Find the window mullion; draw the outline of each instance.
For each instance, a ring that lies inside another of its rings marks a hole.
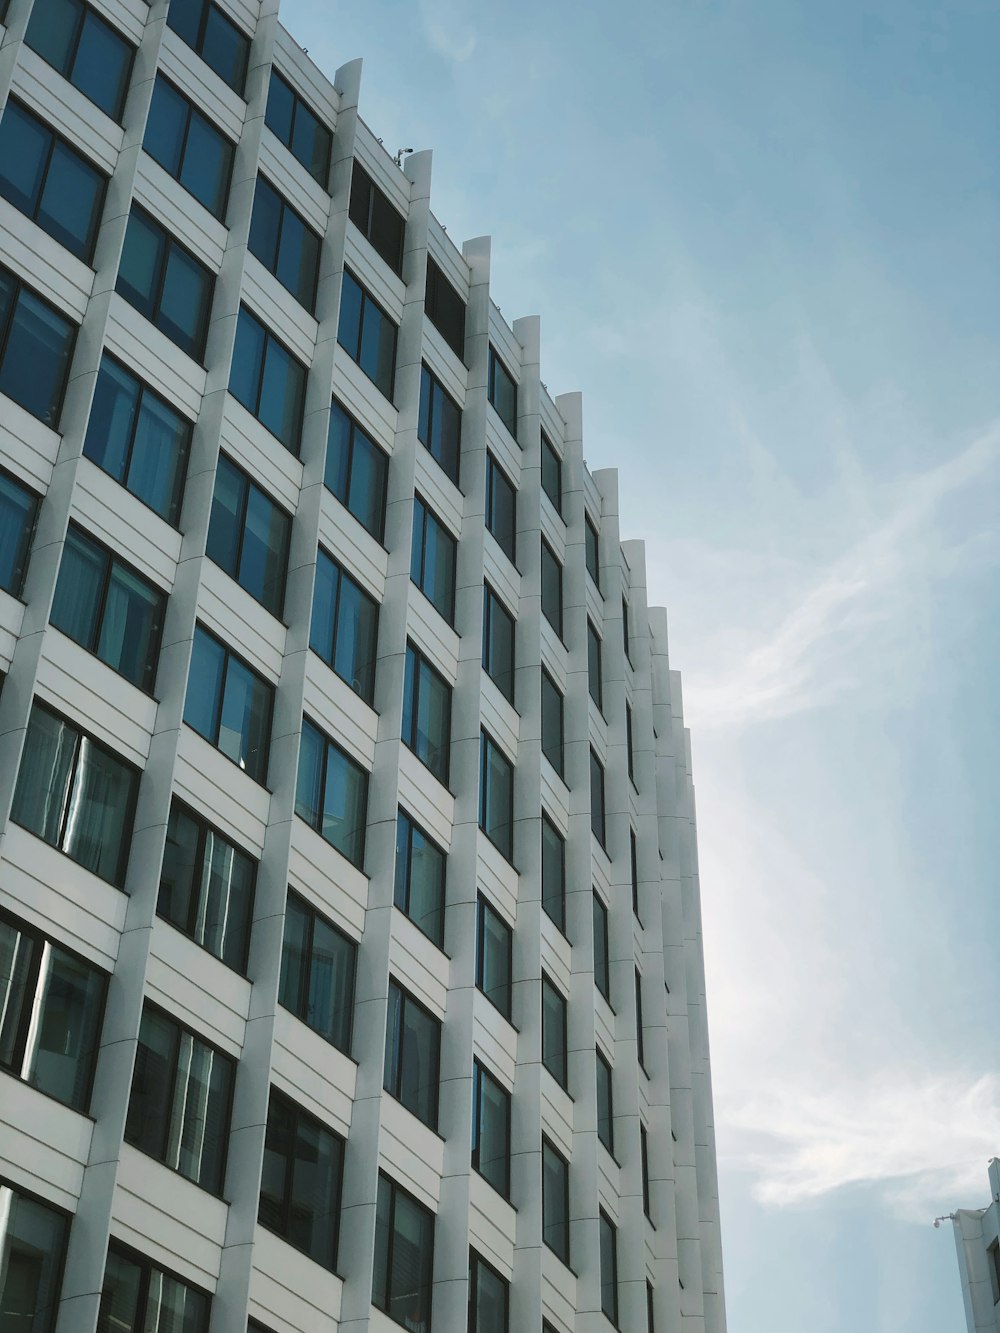
[[[266,328],[262,325],[264,336],[260,365],[257,378],[253,415],[259,419],[263,388],[266,372],[266,365],[270,341],[270,336]]]
[[[34,1022],[34,1009],[38,998],[37,993],[45,942],[43,938],[32,932],[19,930],[19,938],[30,941],[31,957],[25,988],[25,995],[32,997],[31,1002],[22,1005],[22,1011],[19,1017],[11,1068],[22,1079],[26,1077],[24,1066],[29,1035]]]
[[[65,805],[60,817],[59,835],[57,844],[58,850],[63,850],[63,844],[74,794],[84,738],[80,732],[75,732],[75,739],[73,759],[70,769],[70,774]]]
[[[201,901],[205,888],[205,881],[207,869],[207,852],[208,830],[207,826],[199,820],[196,847],[195,866],[192,879],[197,875],[198,888],[197,893],[192,893],[189,903],[187,931],[190,937],[195,938]]]
[[[216,706],[217,714],[213,722],[213,737],[212,744],[218,748],[225,702],[230,658],[229,650],[224,648],[223,665],[220,688]]]
[[[169,260],[173,247],[173,243],[169,236],[164,232],[160,266],[156,284],[156,292],[152,320],[157,328],[161,327],[157,322],[162,305],[163,291],[165,287],[167,269],[169,264]]]
[[[243,550],[246,534],[246,524],[252,483],[244,475],[241,479],[242,496],[240,504],[237,557],[236,564],[236,577],[238,583],[241,579]]]
[[[96,653],[100,640],[104,617],[106,612],[111,580],[114,570],[115,561],[110,552],[105,548],[101,547],[104,560],[104,571],[102,581],[101,594],[99,599],[97,612],[91,630],[88,648],[90,652]]]

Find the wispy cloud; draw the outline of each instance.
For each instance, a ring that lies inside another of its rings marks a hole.
[[[455,0],[420,0],[419,9],[422,24],[428,41],[434,50],[448,59],[461,64],[470,59],[476,49],[477,39],[475,32],[470,30],[463,6]]]

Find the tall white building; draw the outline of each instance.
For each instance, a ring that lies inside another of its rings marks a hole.
[[[690,754],[662,611],[648,607],[642,544],[620,540],[615,473],[585,468],[579,395],[551,398],[541,381],[539,319],[505,324],[490,297],[488,239],[454,245],[430,210],[431,154],[415,153],[400,170],[358,116],[360,61],[325,79],[283,29],[269,0],[9,0],[0,7],[0,1044],[0,1333],[318,1333],[463,1333],[720,1333],[725,1328]]]
[[[989,1204],[980,1209],[960,1209],[950,1215],[955,1236],[965,1312],[969,1333],[1000,1333],[1000,1158],[992,1158],[989,1163],[988,1172],[991,1198]]]

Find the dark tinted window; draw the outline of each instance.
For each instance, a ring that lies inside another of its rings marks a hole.
[[[509,1284],[498,1272],[474,1251],[470,1249],[468,1333],[509,1333]]]
[[[261,1225],[281,1236],[292,1245],[329,1270],[336,1269],[340,1206],[345,1141],[272,1087],[269,1104],[258,1216]]]
[[[513,860],[513,789],[514,767],[490,736],[484,730],[481,734],[480,814],[480,828],[508,861]]]
[[[644,1049],[644,1029],[642,1003],[642,996],[641,975],[637,967],[635,973],[635,994],[636,1028],[637,1057],[640,1067],[645,1070]]]
[[[478,902],[477,935],[476,985],[499,1011],[509,1020],[511,1016],[512,982],[512,930],[486,899],[480,895]]]
[[[557,513],[561,515],[562,491],[562,462],[544,431],[541,434],[541,480],[542,488],[554,507]]]
[[[566,853],[565,841],[544,813],[541,822],[541,868],[542,906],[545,912],[561,931],[565,931]]]
[[[261,676],[213,635],[199,625],[195,631],[183,720],[260,784],[266,783],[274,690]]]
[[[328,185],[332,140],[331,132],[278,72],[272,68],[265,119],[265,123],[302,164],[322,188],[326,189]]]
[[[568,1079],[567,1024],[567,1009],[566,1000],[543,972],[541,986],[542,1008],[542,1064],[563,1088],[567,1087]]]
[[[121,121],[135,50],[113,26],[79,0],[36,0],[32,7],[25,42],[91,101],[114,120]]]
[[[508,558],[514,563],[516,550],[516,490],[506,475],[492,457],[487,455],[486,508],[486,526]]]
[[[350,861],[359,868],[363,867],[368,797],[368,773],[311,723],[304,719],[300,747],[295,809],[297,813]]]
[[[402,740],[441,783],[447,786],[449,769],[451,730],[451,687],[445,679],[413,645],[408,642],[406,653],[402,721]]]
[[[215,281],[211,272],[143,210],[134,205],[129,218],[115,290],[187,354],[199,361],[203,358]]]
[[[645,1125],[640,1124],[640,1146],[642,1181],[643,1203],[645,1216],[651,1220],[650,1205],[650,1188],[648,1142],[648,1133]]]
[[[394,981],[390,980],[384,1068],[384,1088],[431,1129],[437,1129],[440,1044],[441,1023]]]
[[[331,405],[325,473],[325,485],[360,523],[379,541],[383,539],[388,465],[388,457],[334,399]]]
[[[412,818],[400,809],[397,818],[394,903],[426,935],[439,947],[443,947],[446,867],[447,855]]]
[[[283,608],[291,517],[224,455],[219,456],[207,543],[207,555],[269,611],[280,618]]]
[[[19,598],[22,590],[39,502],[35,494],[7,472],[0,470],[0,588]]]
[[[161,1333],[168,1329],[183,1333],[208,1333],[210,1302],[208,1294],[157,1267],[144,1257],[113,1243],[108,1250],[97,1329],[97,1333]]]
[[[542,538],[541,545],[541,608],[544,615],[558,635],[562,638],[563,600],[562,577],[562,567],[548,544]]]
[[[20,1333],[52,1333],[59,1307],[61,1284],[69,1221],[64,1214],[0,1180],[0,1253],[4,1256],[0,1271],[0,1319],[5,1330]]]
[[[240,306],[229,386],[229,391],[292,453],[297,456],[300,443],[307,369],[245,306]]]
[[[371,705],[374,691],[379,609],[378,603],[324,551],[318,551],[312,613],[310,647],[363,699]]]
[[[473,1113],[472,1166],[506,1199],[510,1194],[510,1147],[511,1095],[476,1059],[473,1070]]]
[[[397,327],[374,299],[361,286],[351,273],[345,270],[343,275],[340,314],[338,328],[338,342],[386,397],[392,400],[395,366]]]
[[[592,748],[590,754],[590,774],[591,820],[592,831],[602,846],[606,848],[605,793],[605,778],[604,769]]]
[[[215,5],[208,0],[171,0],[167,15],[167,23],[206,63],[231,88],[242,97],[244,91],[251,40]]]
[[[357,945],[290,890],[286,906],[278,1001],[342,1052],[350,1054]]]
[[[461,420],[461,411],[426,365],[421,366],[419,414],[418,419],[418,437],[453,482],[458,485],[459,475]]]
[[[601,1209],[599,1226],[600,1240],[601,1294],[601,1307],[603,1312],[612,1323],[618,1325],[617,1263],[617,1230],[605,1212]]]
[[[597,1124],[598,1138],[610,1153],[614,1153],[613,1088],[611,1066],[599,1050],[596,1053]]]
[[[607,908],[595,890],[593,896],[594,971],[595,983],[606,999],[610,1000],[609,945],[608,928],[608,915]]]
[[[439,267],[432,258],[428,257],[426,275],[425,314],[460,360],[464,357],[466,307],[460,295],[446,278]]]
[[[105,195],[106,177],[78,151],[17,102],[9,99],[0,124],[0,193],[72,253],[87,263],[92,259]]]
[[[603,709],[602,641],[592,623],[588,619],[587,630],[588,660],[588,683],[590,696],[597,705],[599,709]]]
[[[622,597],[622,622],[623,640],[625,656],[628,661],[631,661],[629,650],[630,641],[629,620],[629,608],[627,599]]]
[[[557,773],[562,777],[564,773],[564,715],[563,696],[544,668],[541,673],[541,706],[542,752]]]
[[[517,386],[512,376],[491,345],[489,352],[489,367],[488,398],[501,421],[516,441],[517,415]]]
[[[308,311],[314,311],[319,267],[321,239],[269,183],[258,175],[255,192],[248,246],[251,252]]]
[[[435,608],[450,625],[454,623],[457,541],[419,496],[415,497],[411,552],[411,577]]]
[[[354,161],[349,210],[349,218],[368,240],[376,251],[397,274],[401,274],[405,220],[361,165]]]
[[[632,901],[633,913],[639,918],[638,868],[637,843],[635,831],[630,827],[629,833],[630,839],[630,858]]]
[[[78,327],[23,284],[11,273],[0,267],[0,394],[6,395],[48,426],[57,428]]]
[[[544,1243],[567,1265],[570,1261],[569,1192],[569,1164],[548,1139],[543,1136],[542,1145],[542,1207]]]
[[[433,1279],[434,1216],[398,1185],[380,1171],[377,1198],[372,1303],[411,1333],[431,1333]]]
[[[586,566],[589,574],[598,590],[600,590],[599,539],[598,530],[588,515],[585,519],[585,550]]]
[[[143,149],[218,219],[224,219],[232,170],[234,146],[194,105],[158,73],[144,133]]]
[[[513,618],[489,585],[484,585],[483,664],[484,669],[507,700],[513,704],[514,698],[515,636],[515,623]]]

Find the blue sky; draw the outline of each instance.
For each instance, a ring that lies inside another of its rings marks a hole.
[[[319,4],[285,0],[282,20],[325,71],[364,56],[361,113],[388,147],[434,148],[433,208],[453,238],[493,235],[493,294],[507,319],[541,314],[543,377],[553,393],[582,389],[588,463],[620,467],[624,534],[646,537],[651,597],[669,607],[672,663],[683,671],[697,786],[730,1333],[962,1333],[964,1323],[953,1242],[934,1214],[986,1200],[986,1158],[1000,1151],[1000,1071],[996,1053],[999,826],[996,813],[1000,454],[997,359],[1000,300],[997,54],[1000,12],[994,0],[811,4],[785,0],[473,5],[456,0]]]

